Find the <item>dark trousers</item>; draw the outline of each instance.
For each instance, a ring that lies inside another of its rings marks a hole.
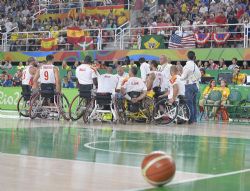
[[[185,85],[185,96],[187,101],[186,101],[188,106],[190,110],[190,118],[189,123],[197,122],[197,99],[198,89],[196,84],[187,84],[189,85]]]

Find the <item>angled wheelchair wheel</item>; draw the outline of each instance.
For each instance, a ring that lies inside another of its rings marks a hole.
[[[30,100],[29,115],[29,116],[31,119],[35,119],[38,115],[42,107],[42,104],[40,98],[40,93],[36,93],[38,94],[33,95],[31,99]]]
[[[178,108],[178,112],[176,120],[177,124],[182,124],[189,121],[190,117],[190,110],[187,104],[179,104]]]
[[[70,120],[69,108],[70,106],[69,102],[67,98],[64,94],[57,95],[59,96],[59,105],[60,113],[65,120]]]
[[[169,124],[175,120],[177,116],[178,112],[178,105],[176,103],[170,104],[172,105],[168,104],[168,100],[167,99],[163,99],[159,101],[155,104],[155,105],[153,113],[153,119],[155,123],[160,124],[164,124],[162,125]]]
[[[154,102],[153,98],[146,96],[144,100],[143,101],[143,105],[144,113],[146,116],[147,117],[146,122],[149,123],[152,121],[152,117],[154,109]]]
[[[124,100],[122,99],[116,99],[115,102],[115,109],[117,113],[118,117],[118,122],[121,124],[126,124],[127,122],[127,118],[125,109],[124,104]]]
[[[17,106],[17,110],[20,116],[26,117],[30,117],[29,116],[30,100],[26,98],[23,96],[21,96],[18,101]]]
[[[69,113],[70,119],[74,121],[78,120],[83,116],[84,112],[84,111],[86,108],[86,101],[83,97],[82,99],[78,94],[72,101],[69,108]]]
[[[90,121],[89,117],[91,114],[94,108],[95,103],[95,99],[90,99],[92,100],[84,100],[86,101],[85,106],[86,104],[86,108],[83,113],[83,119],[84,123],[90,123]]]

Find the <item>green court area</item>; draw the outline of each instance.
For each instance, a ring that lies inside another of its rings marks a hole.
[[[178,172],[183,172],[198,173],[208,175],[204,178],[191,180],[185,182],[185,179],[161,188],[149,189],[149,190],[159,190],[178,191],[183,190],[187,191],[191,190],[198,191],[237,191],[250,190],[250,140],[246,139],[219,137],[196,136],[190,135],[180,135],[158,132],[160,133],[125,131],[117,131],[108,124],[101,129],[97,129],[93,127],[89,128],[48,127],[44,124],[44,127],[30,128],[6,128],[0,129],[0,152],[6,153],[26,155],[53,158],[67,159],[74,160],[122,165],[139,167],[144,156],[148,153],[159,150],[166,152],[174,158]],[[143,187],[142,190],[147,190]]]

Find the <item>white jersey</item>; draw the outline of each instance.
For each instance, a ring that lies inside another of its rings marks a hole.
[[[129,78],[127,82],[123,85],[123,89],[124,87],[126,91],[126,93],[133,92],[133,91],[136,92],[140,92],[147,91],[147,89],[146,85],[141,78],[136,77],[132,77],[130,78]]]
[[[98,86],[97,93],[114,93],[116,88],[117,88],[117,87],[119,80],[117,76],[112,74],[103,74],[99,76],[98,77]]]
[[[23,71],[22,74],[22,85],[31,85],[32,83],[33,76],[30,74],[30,70],[31,66],[26,66]]]
[[[82,64],[76,68],[76,77],[78,80],[79,84],[84,85],[89,85],[93,84],[93,78],[97,78],[97,76],[95,71],[90,65],[84,64]]]
[[[179,91],[177,96],[182,95],[184,96],[185,94],[185,85],[183,81],[182,81],[180,76],[178,75],[177,74],[176,78],[171,78],[170,82],[170,86],[169,90],[170,90],[168,97],[170,99],[174,98],[173,97],[173,86],[176,85],[178,86]]]
[[[121,76],[118,74],[115,75],[118,77],[119,81],[117,86],[117,90],[118,88],[120,91],[122,84],[127,77],[128,79],[128,73],[123,72],[125,73]]]
[[[169,81],[171,77],[170,70],[170,69],[172,65],[170,64],[166,64],[162,65],[161,69],[163,80],[161,86],[161,91],[165,91],[169,89]]]
[[[152,71],[150,72],[155,74],[155,77],[152,88],[158,87],[162,87],[161,86],[163,79],[162,72],[156,71]]]
[[[40,82],[43,84],[55,84],[55,78],[54,67],[56,66],[52,65],[44,65],[40,67]]]
[[[150,68],[149,64],[148,64],[145,62],[141,64],[140,69],[141,74],[141,78],[145,83],[148,74],[150,73]]]

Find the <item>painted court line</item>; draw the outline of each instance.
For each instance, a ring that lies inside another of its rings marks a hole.
[[[85,161],[69,159],[53,158],[37,156],[25,155],[20,154],[16,154],[6,153],[0,152],[0,155],[13,156],[22,157],[26,158],[25,157],[34,159],[47,160],[53,160],[64,161],[80,163],[94,164],[99,165],[107,166],[124,167],[129,168],[136,169],[140,170],[142,168],[138,166],[132,166],[120,164],[105,163],[97,162]],[[206,175],[208,174],[204,174],[192,172],[180,171],[175,171],[178,173],[193,174],[202,175]]]
[[[111,141],[98,141],[86,143],[85,142],[84,147],[85,147],[89,149],[101,151],[105,152],[118,153],[124,154],[137,155],[144,156],[148,155],[144,153],[138,153],[122,151],[118,151],[107,149],[103,149],[91,146],[92,145],[93,145],[101,143],[107,143],[109,144],[119,142],[147,142],[150,140],[113,140]],[[232,143],[228,142],[228,144],[229,146],[223,147],[222,146],[218,147],[213,147],[216,148],[228,148],[231,146],[229,145],[249,145],[245,143]],[[153,142],[174,142],[171,140],[153,140]],[[201,142],[199,141],[183,141],[188,143],[193,142]],[[210,141],[210,143],[217,144],[222,144],[219,142],[214,142]],[[182,140],[178,140],[178,142],[183,142]],[[180,156],[184,156],[184,155],[177,155]]]
[[[193,182],[199,181],[212,179],[217,178],[229,176],[238,174],[250,172],[250,169],[243,169],[245,170],[240,170],[231,172],[218,174],[214,175],[206,175],[202,177],[193,178],[179,181],[173,182],[170,183],[166,185],[166,187],[169,186],[173,186],[177,185],[182,184]],[[145,188],[140,188],[139,190],[142,190],[150,189],[153,187],[143,187]],[[138,190],[139,189],[132,189],[130,190],[126,190],[129,191],[138,191]]]
[[[19,119],[20,117],[16,115],[6,115],[0,114],[0,118],[13,119]]]
[[[244,173],[250,172],[250,169],[243,169],[245,170],[231,171],[233,172],[224,173],[213,175],[209,175],[206,177],[195,178],[187,180],[186,180],[175,182],[168,184],[169,185],[176,185],[186,183],[193,182],[197,181],[206,180],[217,178],[228,176],[239,174]]]

